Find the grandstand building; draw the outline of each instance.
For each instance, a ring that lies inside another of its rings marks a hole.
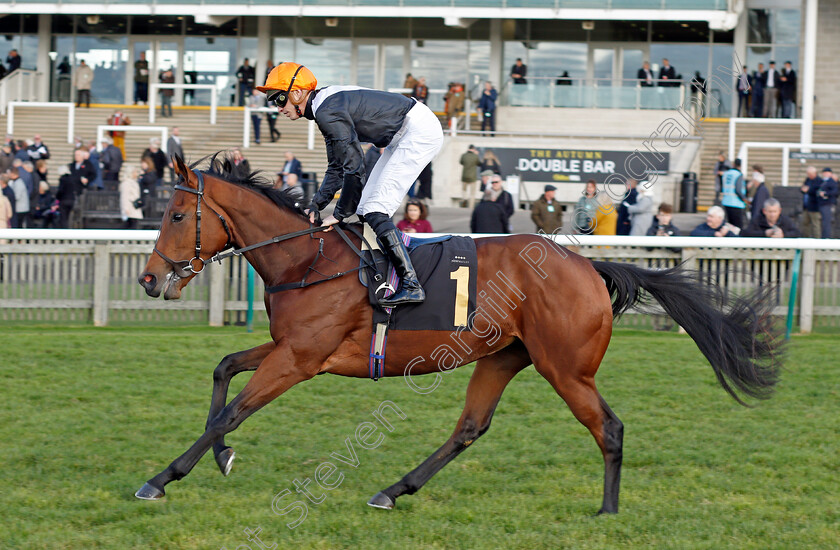
[[[431,91],[429,105],[437,111],[443,111],[443,94],[451,82],[464,83],[468,98],[477,99],[484,80],[493,81],[500,90],[499,131],[541,134],[543,139],[495,138],[495,147],[577,148],[632,151],[640,147],[638,137],[650,134],[693,94],[701,95],[705,117],[730,117],[738,108],[734,74],[743,63],[751,73],[759,63],[791,61],[799,76],[795,116],[810,120],[840,120],[840,78],[836,70],[840,41],[833,29],[840,27],[840,4],[834,0],[393,0],[158,0],[146,3],[128,0],[99,3],[71,0],[0,3],[0,52],[19,51],[23,68],[35,71],[35,99],[43,101],[65,100],[67,75],[58,70],[65,56],[74,72],[82,59],[95,70],[91,96],[94,104],[133,104],[136,59],[145,52],[153,79],[162,70],[174,68],[176,83],[212,84],[220,106],[238,105],[235,73],[245,57],[256,67],[257,81],[264,78],[267,61],[295,60],[309,66],[322,84],[352,84],[385,89],[401,89],[407,74],[426,78]],[[697,168],[699,146],[688,140],[672,150],[665,172],[674,175]],[[664,58],[675,68],[676,85],[639,87],[638,72],[646,60],[657,78]],[[174,105],[209,105],[210,90],[177,91]],[[463,144],[453,137],[447,154],[436,163],[436,174],[453,169]],[[512,85],[509,70],[518,57],[528,66],[527,85]],[[675,182],[659,191],[669,201],[674,195]],[[703,95],[689,82],[696,76],[706,85]],[[435,182],[436,189],[445,193],[445,182]]]

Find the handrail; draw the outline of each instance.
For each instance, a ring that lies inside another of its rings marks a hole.
[[[37,101],[39,88],[37,80],[44,74],[35,70],[19,68],[3,78],[0,82],[0,114],[5,115],[8,103],[12,101]]]
[[[211,91],[210,121],[210,125],[216,125],[218,97],[216,92],[217,90],[216,86],[212,84],[186,84],[164,83],[152,83],[150,86],[150,94],[148,103],[149,109],[149,123],[155,123],[155,111],[157,94],[160,89],[205,89]]]

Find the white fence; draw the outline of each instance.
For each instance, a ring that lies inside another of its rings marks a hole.
[[[75,105],[71,102],[39,102],[9,101],[7,109],[7,122],[6,133],[10,135],[14,135],[15,107],[33,108],[59,108],[68,109],[67,142],[72,144],[74,140],[75,110]]]
[[[203,322],[215,326],[228,322],[243,321],[247,306],[247,265],[242,257],[209,266],[184,289],[181,301],[166,301],[147,297],[137,280],[152,251],[158,231],[84,230],[1,230],[0,243],[0,320],[79,321],[103,325],[110,321],[149,322]],[[796,312],[801,332],[810,332],[813,328],[840,327],[840,240],[727,238],[578,236],[573,238],[560,236],[555,241],[565,246],[577,246],[580,253],[588,258],[632,263],[653,269],[683,264],[712,276],[728,291],[738,293],[766,284],[778,284],[776,315],[786,315],[796,250],[802,251]],[[651,315],[627,315],[622,322],[635,326],[651,326]],[[265,310],[260,295],[263,284],[259,281],[255,310]]]
[[[4,77],[0,82],[0,114],[5,115],[8,103],[12,101],[25,101],[32,102],[39,101],[40,80],[43,76],[43,73],[37,71],[25,69],[17,69],[10,74]]]

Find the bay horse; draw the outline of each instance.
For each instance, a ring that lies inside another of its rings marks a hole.
[[[384,376],[422,375],[477,362],[466,391],[466,404],[450,438],[418,467],[370,499],[371,506],[390,509],[401,495],[415,493],[434,475],[487,431],[502,392],[515,375],[530,365],[549,382],[577,418],[590,431],[602,453],[605,464],[603,500],[599,513],[617,513],[624,426],[596,389],[594,377],[610,342],[614,320],[631,306],[647,304],[648,294],[690,335],[709,362],[722,388],[744,405],[740,395],[767,399],[777,381],[782,358],[779,335],[769,314],[773,299],[767,288],[744,296],[724,296],[719,288],[680,268],[649,270],[629,264],[590,261],[538,235],[477,238],[477,289],[492,289],[477,293],[476,314],[467,331],[390,331]],[[207,170],[188,168],[180,158],[172,158],[179,179],[166,210],[155,248],[138,280],[149,296],[175,299],[212,257],[229,247],[237,247],[268,287],[301,281],[315,270],[323,278],[355,269],[360,259],[336,231],[313,227],[293,199],[273,189],[254,174],[237,178],[229,161],[212,156]],[[213,392],[205,431],[189,449],[135,493],[138,499],[161,499],[166,484],[185,477],[211,446],[221,473],[228,475],[235,455],[223,438],[252,414],[295,385],[323,373],[367,379],[373,314],[367,291],[354,276],[342,276],[320,284],[264,295],[271,340],[257,347],[226,356],[213,372]],[[243,371],[256,371],[240,393],[226,404],[230,378]],[[446,361],[411,361],[446,348]]]

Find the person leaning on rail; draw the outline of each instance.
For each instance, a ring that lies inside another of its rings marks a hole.
[[[315,75],[302,65],[288,61],[279,65],[270,72],[264,86],[256,87],[291,120],[305,118],[316,122],[326,141],[328,166],[323,183],[306,210],[312,224],[332,225],[356,214],[369,224],[376,234],[402,282],[399,291],[379,303],[385,306],[424,302],[425,294],[400,234],[391,220],[406,194],[424,168],[439,152],[443,143],[443,132],[437,116],[425,105],[403,95],[353,86],[328,86],[318,89]],[[385,149],[369,175],[365,171],[361,142],[368,142]],[[332,215],[320,221],[320,210],[324,209],[340,189],[341,195]]]

